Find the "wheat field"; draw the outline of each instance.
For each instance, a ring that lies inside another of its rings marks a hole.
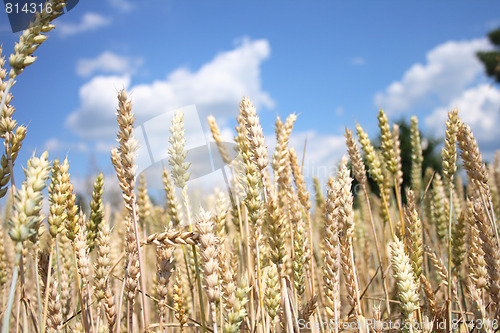
[[[238,151],[228,151],[214,116],[207,119],[214,140],[231,176],[229,192],[205,193],[211,200],[202,206],[188,194],[191,166],[187,159],[183,114],[177,110],[169,127],[169,168],[162,171],[164,198],[159,204],[149,197],[145,174],[136,174],[138,141],[134,136],[134,106],[126,91],[117,93],[117,146],[109,153],[123,197],[119,208],[104,201],[104,175],[96,175],[87,216],[76,202],[68,161],[51,160],[47,151],[32,157],[24,167],[25,178],[14,182],[15,163],[28,129],[15,121],[11,87],[25,69],[37,59],[32,55],[45,40],[66,1],[50,0],[54,11],[37,13],[33,24],[24,31],[7,62],[0,47],[0,132],[5,148],[0,161],[0,195],[5,202],[0,232],[0,317],[3,332],[329,332],[495,332],[500,328],[500,242],[498,220],[500,213],[500,179],[499,152],[493,163],[485,164],[471,129],[461,120],[457,109],[449,111],[442,152],[442,172],[423,167],[422,147],[417,117],[411,117],[411,175],[403,175],[399,129],[381,109],[376,116],[380,131],[380,147],[371,141],[361,125],[346,130],[345,156],[330,179],[324,185],[317,179],[307,185],[301,155],[288,142],[298,116],[291,114],[284,121],[278,117],[275,124],[276,148],[269,152],[256,109],[248,98],[243,97],[237,115],[234,142]],[[403,176],[410,178],[410,185],[403,187]],[[41,209],[45,201],[49,211]]]

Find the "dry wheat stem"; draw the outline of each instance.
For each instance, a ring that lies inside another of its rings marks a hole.
[[[142,291],[141,295],[142,305],[142,318],[145,329],[147,329],[149,320],[148,318],[146,298],[144,294],[146,290],[145,279],[145,270],[140,247],[136,207],[136,202],[134,190],[135,180],[134,180],[137,167],[135,163],[135,159],[137,147],[137,141],[133,135],[134,123],[135,117],[132,111],[132,103],[126,94],[125,90],[121,90],[118,94],[119,107],[117,111],[117,119],[120,130],[118,134],[118,138],[119,146],[118,150],[119,154],[119,160],[113,160],[123,193],[126,206],[130,213],[133,225],[128,231],[134,235],[140,276],[139,277]]]
[[[357,145],[350,130],[346,128],[346,143],[351,161],[354,175],[362,187],[363,194],[368,207],[368,211],[372,233],[374,240],[376,249],[377,257],[379,263],[386,303],[386,309],[390,317],[390,310],[389,295],[387,289],[387,277],[384,273],[384,267],[383,263],[375,225],[370,202],[367,191],[366,184],[366,171]]]

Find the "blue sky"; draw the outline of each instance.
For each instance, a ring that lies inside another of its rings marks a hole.
[[[291,142],[300,152],[307,135],[306,167],[310,175],[332,168],[345,151],[343,135],[345,126],[354,128],[357,120],[373,137],[377,130],[376,114],[380,106],[395,120],[417,114],[423,131],[442,137],[446,111],[458,106],[462,118],[470,124],[487,158],[500,148],[500,89],[483,75],[483,70],[473,53],[491,47],[485,37],[488,31],[500,26],[500,1],[280,1],[224,1],[82,0],[75,8],[57,20],[48,40],[36,51],[37,61],[21,75],[13,89],[16,121],[29,125],[26,139],[16,167],[16,179],[22,179],[22,166],[35,149],[39,153],[48,148],[51,158],[69,157],[72,177],[81,181],[99,170],[112,174],[108,151],[114,145],[116,94],[123,86],[132,93],[138,124],[177,107],[195,104],[203,125],[207,115],[214,114],[226,138],[230,140],[239,102],[244,95],[255,102],[271,147],[276,114],[284,118],[293,111],[299,115]],[[0,14],[0,40],[7,55],[11,53],[20,33],[10,33],[6,14]],[[168,123],[163,130],[168,134]]]

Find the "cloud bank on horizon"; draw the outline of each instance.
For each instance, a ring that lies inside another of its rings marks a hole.
[[[487,82],[484,77],[484,68],[476,56],[476,52],[493,49],[486,37],[472,40],[458,41],[448,41],[435,47],[426,54],[426,64],[417,63],[411,66],[403,75],[401,79],[393,82],[382,92],[375,93],[374,103],[385,110],[390,116],[410,115],[416,108],[426,108],[430,111],[419,115],[427,129],[444,136],[445,124],[448,111],[458,107],[460,118],[470,126],[484,151],[487,158],[491,158],[495,150],[499,149],[500,132],[496,129],[500,121],[500,90],[492,84]]]
[[[80,106],[66,118],[66,126],[82,140],[97,142],[96,146],[105,151],[111,146],[116,130],[115,108],[117,91],[123,88],[128,90],[133,100],[138,124],[173,109],[192,104],[205,114],[214,114],[226,139],[231,140],[233,131],[226,125],[228,118],[234,118],[240,99],[246,94],[259,108],[271,109],[277,105],[273,96],[262,88],[261,65],[270,57],[271,47],[267,39],[252,40],[245,37],[234,49],[222,52],[196,70],[185,68],[180,68],[152,82],[133,85],[133,78],[137,69],[145,63],[142,59],[126,57],[106,50],[94,59],[80,59],[77,64],[77,74],[91,78],[79,88]],[[494,128],[500,121],[500,90],[485,82],[482,66],[475,56],[476,51],[492,48],[484,38],[462,41],[448,41],[437,46],[427,53],[425,63],[416,63],[403,73],[401,79],[393,82],[382,91],[374,94],[374,103],[385,110],[392,117],[403,115],[411,116],[419,107],[428,107],[429,111],[417,114],[425,128],[444,134],[444,124],[449,110],[458,106],[461,118],[470,125],[488,157],[498,148],[496,142],[500,141],[500,133]],[[293,133],[290,141],[300,153],[307,137],[306,171],[311,176],[327,177],[324,166],[335,166],[345,152],[343,133],[320,133],[313,129]],[[269,149],[274,146],[272,128],[266,128]],[[62,147],[57,141],[51,141],[53,147]],[[375,115],[367,121],[376,121]],[[78,146],[80,151],[84,151],[84,147]]]

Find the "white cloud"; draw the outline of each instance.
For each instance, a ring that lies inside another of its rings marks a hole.
[[[123,12],[127,12],[133,9],[133,5],[131,1],[125,0],[108,0],[111,6]]]
[[[488,84],[481,84],[479,86],[465,90],[459,97],[453,99],[447,107],[442,107],[435,109],[433,113],[424,119],[427,126],[444,136],[445,126],[448,111],[454,108],[458,108],[460,117],[466,124],[470,126],[476,138],[485,152],[490,153],[500,148],[500,133],[498,130],[498,124],[500,124],[500,90]]]
[[[476,78],[484,69],[474,54],[479,50],[491,49],[491,44],[484,38],[465,41],[449,41],[437,46],[426,54],[426,64],[417,63],[405,72],[401,80],[391,83],[384,92],[377,93],[374,100],[376,105],[393,114],[398,112],[407,111],[416,106],[421,105],[438,97],[440,104],[447,103],[452,99],[459,96]]]
[[[137,118],[136,123],[139,124],[164,112],[188,105],[195,104],[199,113],[204,115],[213,114],[218,119],[236,115],[239,103],[244,95],[249,97],[257,107],[263,106],[269,108],[274,106],[274,102],[268,93],[262,90],[260,74],[260,64],[270,56],[270,47],[267,40],[252,40],[244,39],[239,46],[230,51],[220,53],[195,72],[185,68],[178,69],[171,73],[164,79],[145,84],[131,86],[130,75],[126,74],[121,76],[96,76],[80,88],[80,107],[66,119],[66,125],[81,137],[88,139],[108,139],[114,137],[117,127],[114,113],[117,105],[116,95],[119,89],[124,88],[130,93],[134,104],[133,110]],[[168,124],[165,124],[165,130],[168,131]]]
[[[124,75],[122,76],[98,76],[94,78],[82,87],[79,92],[81,106],[79,110],[69,115],[66,120],[66,125],[82,138],[89,139],[109,139],[113,137],[117,129],[115,112],[117,105],[117,94],[120,89],[129,87],[130,83],[130,75]]]
[[[57,138],[51,138],[46,141],[44,145],[46,150],[53,152],[56,151],[58,152],[65,151],[88,152],[88,146],[83,142],[69,142],[61,140]]]
[[[342,106],[338,106],[335,111],[335,114],[340,117],[341,116],[344,114],[344,108]]]
[[[351,58],[349,62],[350,62],[351,65],[357,66],[361,66],[365,64],[366,62],[365,58],[361,57],[362,56],[356,56],[358,57]]]
[[[143,60],[139,58],[133,58],[121,56],[107,50],[97,57],[92,59],[81,59],[77,61],[76,71],[78,75],[86,77],[92,75],[97,72],[123,74],[134,74],[138,67],[142,65]]]
[[[81,22],[77,23],[69,23],[61,22],[57,25],[57,29],[61,35],[61,36],[65,37],[88,31],[92,31],[96,30],[101,27],[111,24],[111,19],[96,13],[86,12],[82,17]]]
[[[322,134],[310,129],[311,131],[292,133],[290,140],[290,146],[294,147],[300,160],[302,159],[302,154],[306,137],[307,141],[304,163],[304,176],[310,180],[313,177],[317,177],[323,182],[327,181],[328,177],[335,176],[338,164],[345,153],[346,155],[345,138],[341,135],[334,135]]]
[[[328,178],[336,175],[338,165],[341,160],[343,155],[347,154],[347,149],[345,145],[345,137],[342,135],[326,134],[320,133],[314,130],[309,130],[305,131],[292,131],[289,141],[289,147],[293,147],[297,154],[300,164],[302,160],[304,149],[304,145],[307,138],[303,172],[311,194],[313,193],[312,182],[312,178],[316,177],[323,183],[328,182]],[[269,156],[271,160],[276,146],[276,138],[274,132],[267,132],[264,128],[265,136],[265,143],[268,149]],[[236,132],[228,127],[220,127],[222,140],[228,142],[234,142],[233,138]],[[208,134],[211,140],[211,134]]]

